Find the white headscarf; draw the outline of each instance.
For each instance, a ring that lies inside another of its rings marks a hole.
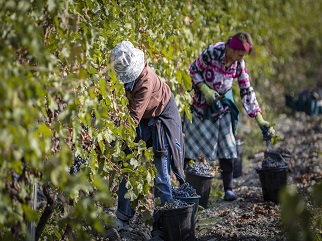
[[[122,41],[115,46],[112,51],[110,59],[110,62],[116,73],[118,79],[121,80],[124,84],[129,83],[136,80],[142,71],[145,65],[144,55],[143,51],[140,50],[134,47],[132,43],[128,41]]]

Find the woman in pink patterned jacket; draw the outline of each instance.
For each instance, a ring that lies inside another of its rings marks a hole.
[[[192,122],[186,119],[184,124],[185,144],[186,148],[185,157],[196,160],[201,154],[209,161],[215,161],[218,157],[225,192],[224,196],[224,200],[229,201],[235,200],[236,196],[233,191],[233,159],[237,157],[237,152],[235,136],[235,132],[238,120],[238,110],[233,101],[232,94],[232,87],[235,79],[237,79],[243,106],[249,116],[256,119],[257,123],[265,135],[271,137],[275,135],[275,131],[268,121],[264,120],[253,88],[250,83],[248,72],[245,64],[244,57],[252,52],[253,46],[253,42],[251,36],[247,33],[241,32],[229,38],[226,42],[219,42],[209,46],[190,66],[190,73],[195,93],[193,98],[192,111]]]

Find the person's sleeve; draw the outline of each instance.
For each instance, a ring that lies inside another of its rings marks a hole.
[[[148,105],[151,98],[152,93],[153,89],[153,85],[147,83],[150,80],[146,80],[143,84],[140,89],[133,92],[133,100],[129,106],[129,112],[132,118],[137,125],[141,120]]]
[[[243,59],[240,63],[239,69],[237,70],[238,72],[238,83],[240,90],[240,94],[243,106],[247,113],[250,117],[254,117],[258,114],[257,113],[261,112],[261,108],[259,106],[254,89],[253,88],[250,84],[250,82],[248,72]]]
[[[207,49],[203,51],[201,55],[192,63],[189,69],[190,75],[192,79],[193,84],[195,85],[201,82],[203,82],[203,79],[202,74],[207,67],[211,64],[211,60],[215,58],[213,58],[214,51],[214,47],[213,45],[209,45]]]

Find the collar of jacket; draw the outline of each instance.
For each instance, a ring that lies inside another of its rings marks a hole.
[[[131,91],[132,91],[135,83],[135,81],[133,81],[125,84],[125,88]]]

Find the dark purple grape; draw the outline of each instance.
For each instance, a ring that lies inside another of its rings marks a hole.
[[[196,189],[191,186],[188,182],[185,182],[185,183],[181,185],[178,187],[173,187],[172,185],[172,196],[177,197],[192,197],[197,196]]]
[[[200,162],[192,161],[194,162],[189,162],[186,168],[186,172],[187,172],[203,176],[213,176],[213,172],[212,168],[209,164],[208,162]]]
[[[85,161],[86,163],[88,159],[86,158],[82,158],[78,156],[74,159],[74,160],[69,172],[71,174],[75,174],[79,172],[80,170],[81,165],[85,163]]]
[[[158,206],[154,208],[158,211],[165,210],[166,210],[182,208],[188,206],[188,204],[186,202],[179,199],[176,199],[174,198],[169,201],[171,202],[167,202],[163,205],[165,206]]]

